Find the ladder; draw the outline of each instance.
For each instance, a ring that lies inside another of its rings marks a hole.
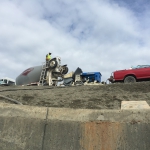
[[[38,84],[43,86],[44,85],[44,81],[47,79],[45,79],[46,71],[48,67],[48,62],[50,61],[47,61],[42,64],[42,69],[39,82],[40,83]]]

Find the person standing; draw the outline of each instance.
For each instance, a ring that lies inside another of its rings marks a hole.
[[[44,75],[44,79],[46,79],[47,75],[48,68],[49,64],[49,62],[51,59],[51,53],[48,53],[46,56],[46,64],[45,65],[46,69]]]
[[[46,56],[46,61],[49,61],[51,58],[51,53],[48,53]]]

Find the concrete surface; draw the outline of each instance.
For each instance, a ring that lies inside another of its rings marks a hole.
[[[146,101],[122,101],[121,104],[121,109],[150,109],[150,107]]]
[[[23,106],[14,105],[0,104],[0,150],[40,150],[42,149],[42,145],[44,133],[45,122],[47,110],[46,108],[35,107]]]
[[[150,146],[150,109],[136,110],[102,110],[80,109],[58,108],[35,107],[27,106],[22,106],[0,103],[0,150],[148,150]]]

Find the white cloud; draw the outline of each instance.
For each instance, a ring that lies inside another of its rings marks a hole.
[[[102,74],[102,80],[106,80],[110,76],[111,72],[115,70],[127,68],[132,65],[149,64],[150,48],[149,40],[150,36],[149,20],[150,12],[148,8],[143,4],[145,9],[139,12],[137,12],[131,7],[124,3],[119,3],[119,1],[101,0],[89,1],[81,0],[83,1],[68,0],[61,1],[59,0],[44,0],[46,1],[38,0],[6,0],[4,1],[0,1],[0,58],[1,60],[0,67],[6,69],[1,69],[0,77],[5,76],[16,78],[21,72],[29,67],[40,65],[45,59],[45,55],[51,51],[53,56],[61,56],[63,64],[68,64],[70,71],[74,71],[77,67],[81,67],[83,71],[100,71]],[[138,5],[136,2],[136,9]],[[141,1],[139,3],[141,6]]]

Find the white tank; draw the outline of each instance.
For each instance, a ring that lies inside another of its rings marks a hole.
[[[41,66],[37,66],[29,68],[22,72],[16,79],[16,85],[24,85],[36,82],[39,82],[40,77],[42,69],[42,64]]]

